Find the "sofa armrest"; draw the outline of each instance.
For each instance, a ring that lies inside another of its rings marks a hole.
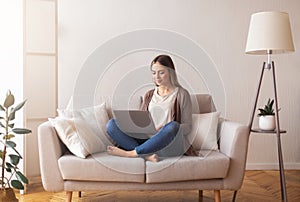
[[[62,156],[65,151],[65,147],[58,137],[56,132],[54,128],[49,122],[45,122],[38,126],[38,139],[39,157],[40,163],[41,175],[43,186],[46,191],[64,191],[64,186],[63,179],[60,172],[58,164],[58,159]]]
[[[224,121],[221,125],[220,132],[220,151],[230,157],[230,167],[226,178],[224,178],[224,189],[238,190],[241,186],[243,181],[245,171],[245,167],[247,158],[248,144],[250,131],[248,126],[233,122],[228,121]]]

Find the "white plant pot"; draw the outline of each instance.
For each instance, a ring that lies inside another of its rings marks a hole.
[[[275,121],[275,116],[273,115],[268,115],[264,116],[260,116],[259,119],[259,128],[262,130],[274,130],[276,128]]]

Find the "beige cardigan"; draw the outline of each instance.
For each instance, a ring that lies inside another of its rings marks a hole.
[[[184,136],[190,133],[192,126],[192,107],[191,98],[189,92],[185,89],[181,87],[179,87],[173,110],[174,110],[174,116],[171,120],[177,121],[180,125],[180,126]],[[141,110],[148,110],[148,107],[153,95],[154,91],[154,89],[152,89],[147,92],[144,97],[143,102],[141,106]]]

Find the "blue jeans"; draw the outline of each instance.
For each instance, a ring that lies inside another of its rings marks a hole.
[[[142,156],[151,154],[156,153],[160,156],[177,156],[182,155],[183,151],[183,147],[182,134],[180,130],[180,125],[177,121],[172,121],[168,123],[158,131],[155,135],[148,139],[139,139],[131,136],[123,132],[118,126],[115,119],[110,119],[107,124],[106,127],[108,135],[110,136],[115,143],[125,150],[130,151],[135,149],[139,156]]]

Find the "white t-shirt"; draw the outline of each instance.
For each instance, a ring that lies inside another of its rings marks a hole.
[[[155,88],[153,96],[149,104],[149,108],[148,108],[152,117],[155,127],[158,128],[172,121],[173,114],[172,113],[175,101],[177,96],[178,88],[178,86],[175,90],[168,95],[164,96],[160,96],[158,93],[158,88]]]

